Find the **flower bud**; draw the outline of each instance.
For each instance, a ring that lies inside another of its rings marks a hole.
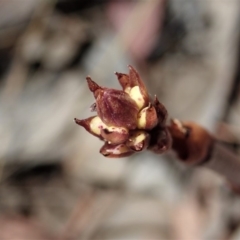
[[[115,73],[123,90],[112,89],[99,86],[90,77],[86,77],[89,89],[94,95],[95,101],[89,109],[93,112],[97,112],[97,116],[92,117],[83,120],[75,119],[76,123],[84,127],[87,131],[105,142],[100,151],[104,156],[115,158],[129,156],[136,152],[148,149],[155,151],[157,153],[161,153],[169,149],[172,143],[172,140],[167,128],[165,127],[167,116],[167,110],[158,100],[156,96],[154,102],[150,99],[146,88],[137,71],[131,66],[129,66],[129,74]]]
[[[141,151],[147,148],[148,146],[150,137],[148,133],[144,131],[140,131],[140,130],[138,131],[133,131],[129,139],[126,144],[131,149],[135,151]]]
[[[101,135],[109,144],[113,144],[114,145],[123,143],[128,139],[129,135],[128,130],[126,128],[118,127],[108,127],[101,129]]]
[[[109,126],[123,127],[129,129],[135,129],[137,126],[137,120],[138,108],[135,102],[131,99],[129,95],[123,91],[114,89],[104,88],[99,87],[96,83],[92,81],[90,77],[87,78],[89,88],[94,94],[96,101],[96,107],[98,115],[105,124]]]
[[[125,144],[113,145],[107,143],[106,142],[100,150],[100,152],[103,156],[111,158],[115,158],[126,157],[131,155],[134,154],[134,151],[133,151],[126,146]]]
[[[138,115],[138,128],[141,129],[151,130],[152,129],[157,125],[158,121],[157,114],[155,108],[152,104],[149,104],[149,106],[141,110],[139,114]]]
[[[117,76],[120,84],[125,92],[129,94],[131,98],[135,101],[139,109],[143,109],[142,108],[147,106],[149,101],[147,90],[144,84],[136,70],[131,66],[129,64],[129,75],[120,73],[116,73]]]
[[[90,133],[95,136],[100,137],[98,138],[102,139],[101,134],[101,129],[105,128],[106,126],[101,120],[98,116],[94,116],[89,118],[81,120],[80,120],[76,118],[74,119],[76,123],[77,124],[83,127]]]
[[[131,88],[131,90],[129,94],[136,102],[139,107],[139,109],[143,109],[142,108],[147,106],[149,102],[149,98],[148,93],[146,88],[137,71],[130,65],[129,66],[129,80]]]

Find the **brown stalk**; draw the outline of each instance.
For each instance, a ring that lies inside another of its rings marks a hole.
[[[229,181],[233,188],[235,190],[240,193],[240,160],[239,156],[232,151],[226,146],[215,138],[202,127],[194,123],[182,123],[177,120],[173,120],[169,128],[173,141],[172,149],[177,153],[179,160],[183,162],[188,165],[194,166],[205,167],[212,170],[217,173],[225,177]]]

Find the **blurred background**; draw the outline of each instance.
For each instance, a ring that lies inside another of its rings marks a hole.
[[[35,239],[52,240],[81,239],[123,239],[151,239],[202,240],[215,239],[236,240],[240,239],[240,197],[231,191],[225,179],[205,169],[184,167],[172,154],[158,155],[148,152],[122,159],[107,159],[98,154],[102,143],[73,122],[74,117],[82,119],[92,115],[89,109],[94,100],[87,87],[85,78],[88,74],[100,85],[115,88],[120,88],[113,71],[128,73],[127,65],[131,64],[138,70],[152,95],[156,94],[169,111],[169,116],[200,123],[220,139],[226,141],[238,152],[238,144],[240,140],[240,67],[239,37],[240,2],[236,0],[117,0],[0,0],[0,239]]]

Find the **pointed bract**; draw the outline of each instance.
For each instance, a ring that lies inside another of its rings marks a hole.
[[[131,88],[129,80],[129,75],[121,73],[115,72],[115,73],[118,78],[118,80],[120,84],[122,87],[122,88],[125,92],[129,93]]]
[[[83,127],[90,133],[95,136],[101,138],[99,139],[104,139],[101,136],[101,129],[105,128],[106,126],[101,120],[98,116],[94,116],[89,118],[81,120],[76,118],[74,119],[76,123],[77,124]]]
[[[157,124],[158,123],[158,119],[156,111],[153,105],[151,104],[149,104],[149,106],[141,110],[139,114],[138,115],[138,128],[141,129],[150,130],[154,128]]]
[[[93,92],[95,99],[96,97],[97,96],[99,91],[102,91],[103,88],[101,87],[91,79],[92,78],[88,76],[87,78],[86,76],[86,78],[88,85],[90,91]]]
[[[140,109],[147,106],[149,102],[149,98],[148,93],[146,88],[137,71],[130,65],[129,66],[129,84],[131,88],[130,95],[136,102]]]

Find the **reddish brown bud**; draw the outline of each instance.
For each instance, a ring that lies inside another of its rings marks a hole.
[[[129,135],[128,130],[126,128],[114,127],[107,127],[101,130],[101,136],[110,144],[116,145],[119,144],[123,143],[128,139]]]
[[[147,148],[149,143],[150,137],[148,133],[144,131],[138,130],[132,132],[127,143],[126,143],[129,148],[135,151],[142,151]]]
[[[96,102],[98,115],[106,125],[110,126],[123,127],[129,129],[135,129],[137,126],[137,120],[138,108],[134,101],[130,98],[128,94],[122,91],[113,89],[104,88],[103,90],[97,92],[96,97]]]
[[[129,75],[120,73],[116,73],[117,76],[120,84],[125,92],[129,94],[131,98],[135,101],[139,108],[140,109],[147,106],[149,102],[149,98],[148,95],[147,90],[144,84],[136,70],[131,66],[129,64]]]
[[[135,129],[137,126],[137,121],[138,107],[136,104],[126,92],[119,90],[111,89],[107,88],[103,88],[98,85],[89,77],[87,77],[88,84],[90,91],[92,91],[96,100],[96,108],[98,115],[105,124],[109,126],[122,127],[129,129]]]
[[[136,102],[140,109],[147,106],[149,102],[149,98],[148,93],[146,88],[137,71],[130,65],[129,66],[129,84],[131,88],[130,95]]]
[[[143,129],[150,130],[156,126],[158,122],[157,114],[155,109],[153,105],[151,104],[149,104],[149,106],[141,110],[139,114],[138,115],[138,127],[139,129]]]
[[[165,126],[167,116],[167,112],[164,106],[163,106],[156,97],[153,103],[149,98],[147,90],[137,71],[131,66],[129,66],[129,74],[115,73],[123,90],[118,90],[102,87],[97,84],[89,76],[87,79],[88,87],[93,94],[96,102],[90,107],[91,111],[96,111],[98,116],[82,120],[75,119],[76,123],[84,127],[90,133],[105,141],[104,145],[101,149],[102,154],[109,157],[123,157],[128,156],[137,151],[141,151],[148,148],[158,153],[166,151],[171,145],[171,137]]]
[[[101,129],[105,128],[106,127],[105,125],[98,116],[94,116],[89,118],[81,120],[76,118],[74,119],[76,123],[77,124],[83,127],[90,133],[95,136],[101,138],[99,139],[104,139],[101,136]]]
[[[134,151],[133,151],[126,146],[125,144],[113,145],[106,143],[105,143],[103,147],[100,149],[100,153],[106,157],[113,158],[117,158],[130,156],[130,155],[134,154]]]

